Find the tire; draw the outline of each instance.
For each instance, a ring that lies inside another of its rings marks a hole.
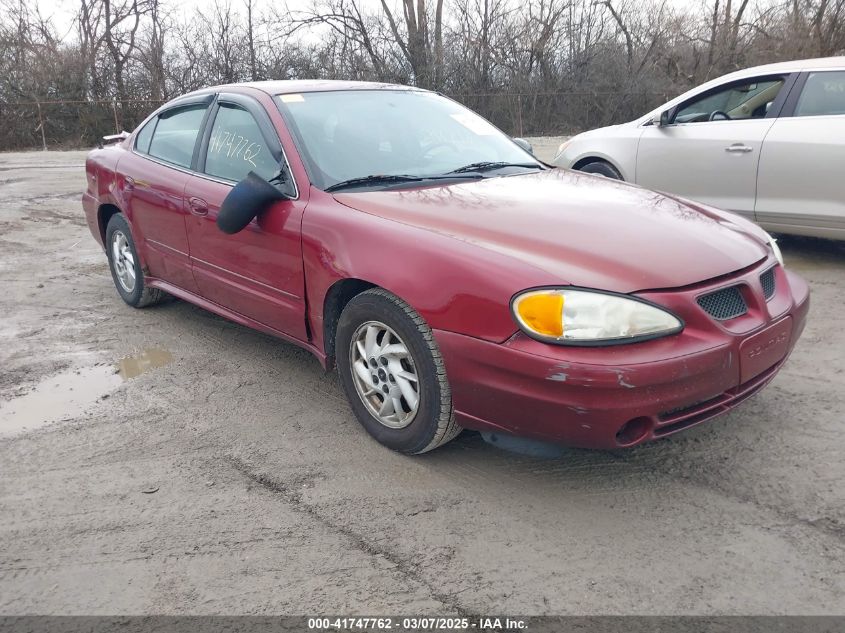
[[[455,421],[450,390],[443,361],[431,330],[422,318],[404,301],[384,290],[375,288],[356,295],[345,307],[338,322],[336,338],[337,367],[344,390],[356,417],[369,434],[386,447],[407,454],[420,454],[432,450],[456,437],[462,429]],[[409,397],[409,390],[416,398],[416,406]],[[380,418],[377,408],[385,413]],[[374,337],[371,346],[368,337]]]
[[[123,214],[117,213],[110,218],[107,226],[105,239],[106,251],[114,284],[123,301],[132,307],[139,308],[154,305],[161,302],[167,295],[161,290],[148,287],[143,271],[139,264],[139,260],[129,226]]]
[[[579,171],[594,174],[601,175],[611,179],[619,180],[623,180],[621,175],[613,166],[606,162],[602,161],[594,161],[586,164],[579,168]]]

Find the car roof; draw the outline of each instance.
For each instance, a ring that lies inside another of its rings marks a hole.
[[[225,91],[226,89],[249,88],[257,89],[271,95],[314,92],[363,90],[388,90],[423,91],[423,89],[404,85],[379,82],[333,80],[313,80],[300,79],[296,80],[277,80],[242,82],[219,85],[201,89],[190,94]]]
[[[769,64],[744,69],[720,76],[697,85],[654,109],[647,114],[632,121],[635,125],[641,125],[663,110],[682,102],[695,95],[700,94],[712,88],[720,86],[734,80],[739,80],[756,76],[824,70],[845,70],[845,56],[830,57],[799,60]]]
[[[845,69],[845,56],[817,58],[782,62],[758,66],[742,70],[720,77],[720,80],[734,76],[738,78],[749,75],[776,73],[808,71],[832,69],[840,68]]]

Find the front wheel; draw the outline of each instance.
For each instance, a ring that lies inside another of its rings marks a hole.
[[[372,289],[356,296],[345,306],[338,323],[336,339],[337,366],[346,395],[359,422],[381,444],[403,453],[416,454],[427,452],[453,439],[461,430],[454,420],[450,389],[441,355],[430,328],[420,316],[405,302],[382,289]]]
[[[619,180],[623,180],[621,175],[611,164],[601,161],[597,161],[586,164],[578,169],[580,171],[604,176],[611,179]]]

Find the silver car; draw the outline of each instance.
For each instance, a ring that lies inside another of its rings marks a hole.
[[[596,173],[689,198],[738,213],[775,232],[845,239],[845,56],[765,65],[729,74],[695,88],[634,121],[583,133],[562,144],[553,162],[558,166]]]

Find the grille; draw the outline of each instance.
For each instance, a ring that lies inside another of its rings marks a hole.
[[[698,304],[709,314],[714,318],[718,320],[725,320],[734,318],[742,315],[747,312],[747,305],[740,291],[739,286],[731,286],[706,295],[701,296],[697,300]]]
[[[766,300],[771,299],[775,292],[776,288],[775,272],[773,267],[760,275],[760,279]]]

